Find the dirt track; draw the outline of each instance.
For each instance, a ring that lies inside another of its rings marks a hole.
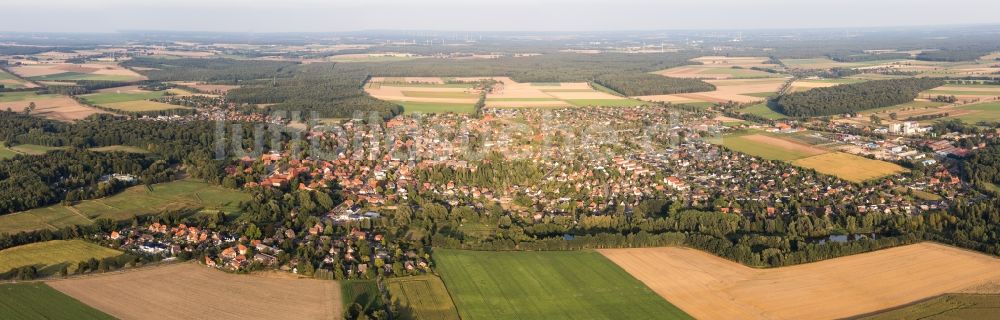
[[[342,314],[338,282],[307,279],[289,279],[229,274],[192,263],[174,264],[127,272],[46,282],[52,287],[90,306],[121,319],[327,319],[339,318]]]
[[[1000,280],[1000,260],[986,255],[933,243],[922,243],[802,265],[772,269],[754,269],[693,249],[672,247],[662,248],[608,249],[599,251],[669,301],[697,319],[833,319],[874,312],[950,292],[954,292]]]

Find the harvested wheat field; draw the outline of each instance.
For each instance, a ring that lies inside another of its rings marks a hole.
[[[23,65],[11,68],[12,71],[22,77],[38,80],[62,80],[66,81],[81,80],[95,80],[124,81],[143,80],[147,78],[133,71],[111,63],[91,63],[81,64],[59,63],[53,63],[51,64]]]
[[[7,102],[0,102],[0,109],[4,110],[8,109],[19,111],[24,109],[34,102],[36,107],[31,113],[32,115],[39,116],[54,120],[63,121],[70,121],[84,119],[94,114],[105,113],[109,113],[98,109],[83,105],[72,99],[66,96],[56,95],[39,95],[41,96],[26,97],[22,100]]]
[[[1000,260],[990,256],[934,243],[920,243],[813,263],[772,269],[753,269],[695,249],[673,247],[657,248],[607,249],[599,251],[673,304],[697,319],[829,319],[849,317],[878,311],[914,302],[946,293],[958,291],[1000,279]]]
[[[332,319],[342,316],[339,286],[337,282],[309,279],[290,279],[230,274],[215,270],[193,263],[182,263],[111,274],[107,274],[47,282],[48,285],[94,308],[121,319],[315,319]]]

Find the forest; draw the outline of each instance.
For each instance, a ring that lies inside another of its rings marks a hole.
[[[374,112],[386,118],[402,113],[401,106],[373,98],[365,93],[362,88],[369,75],[362,70],[343,68],[341,64],[317,63],[299,67],[295,77],[253,82],[228,92],[227,99],[233,102],[251,104],[274,104],[267,108],[274,110],[297,111],[309,112],[314,111],[324,118],[348,118],[358,116],[367,117],[369,113]]]
[[[961,170],[964,177],[976,185],[983,185],[987,184],[1000,185],[1000,145],[991,145],[977,152],[962,162]]]
[[[446,60],[440,59],[419,59],[395,62],[375,63],[353,63],[350,67],[366,70],[373,76],[403,77],[408,76],[508,76],[518,82],[587,82],[602,74],[631,73],[645,73],[693,63],[687,60],[700,56],[695,52],[685,53],[641,54],[619,54],[615,53],[597,54],[583,54],[557,53],[525,57],[505,57],[493,59]]]
[[[816,88],[801,92],[786,94],[779,97],[771,102],[777,111],[792,117],[822,116],[852,113],[864,110],[891,106],[909,102],[916,98],[919,92],[927,90],[943,85],[944,81],[933,79],[893,79],[889,80],[880,80],[822,88]]]
[[[916,60],[934,61],[946,61],[951,62],[976,60],[997,50],[1000,49],[1000,46],[994,45],[969,45],[967,46],[951,48],[946,48],[939,50],[924,51],[917,55]]]
[[[170,123],[134,120],[121,120],[108,115],[95,116],[75,123],[68,123],[42,119],[14,112],[0,111],[0,137],[7,145],[32,144],[63,148],[40,155],[20,155],[0,163],[0,194],[0,214],[24,210],[68,200],[72,201],[102,197],[116,193],[124,186],[98,183],[103,174],[124,173],[136,175],[141,183],[150,184],[173,180],[174,166],[183,164],[188,167],[187,174],[219,185],[224,177],[223,162],[214,159],[215,124],[207,122]],[[133,146],[147,150],[148,154],[115,153],[88,152],[88,148],[117,145]],[[252,133],[246,131],[242,137],[252,137]],[[244,126],[243,130],[252,130],[252,126]]]
[[[164,81],[199,81],[213,83],[238,84],[242,81],[261,79],[286,78],[291,76],[295,72],[298,62],[255,60],[211,59],[186,58],[182,59],[167,59],[145,58],[140,57],[123,62],[122,65],[129,68],[145,68],[139,72],[145,75],[151,80]]]
[[[687,79],[673,78],[647,73],[610,73],[598,75],[594,78],[594,82],[627,96],[661,95],[668,94],[687,93],[713,91],[716,89],[714,85],[697,79]]]
[[[858,62],[882,60],[894,60],[909,59],[912,57],[907,53],[894,53],[872,54],[852,52],[839,52],[826,55],[832,60],[840,62]]]

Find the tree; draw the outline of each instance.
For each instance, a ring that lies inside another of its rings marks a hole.
[[[248,238],[252,240],[257,240],[261,238],[262,234],[261,230],[254,224],[250,223],[252,224],[249,224],[244,232],[244,235]]]

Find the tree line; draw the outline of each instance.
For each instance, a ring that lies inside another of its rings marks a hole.
[[[928,90],[943,85],[943,81],[935,79],[902,79],[880,80],[822,88],[817,88],[805,91],[786,94],[779,97],[771,102],[776,110],[787,115],[797,117],[822,116],[839,114],[852,113],[864,110],[885,107],[910,102],[922,91]]]
[[[666,94],[688,93],[697,92],[713,91],[717,88],[709,83],[695,79],[689,79],[673,78],[647,73],[609,73],[599,75],[594,78],[594,82],[627,96],[661,95]]]

